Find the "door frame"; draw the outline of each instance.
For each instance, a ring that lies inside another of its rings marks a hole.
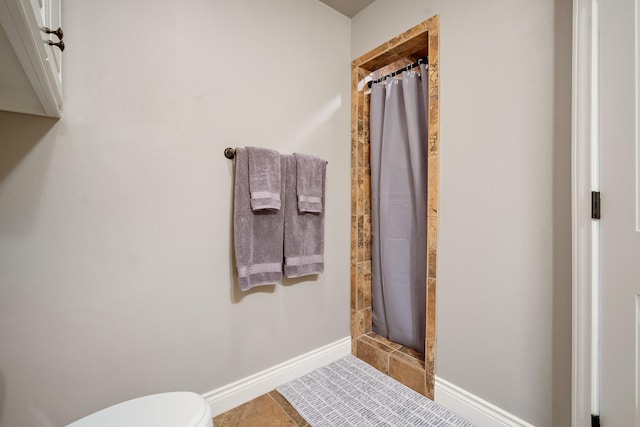
[[[591,217],[591,192],[594,188],[592,180],[597,176],[597,152],[592,149],[598,142],[597,128],[598,48],[597,37],[598,31],[597,0],[573,0],[572,81],[572,172],[572,375],[572,427],[582,427],[591,425],[591,413],[599,413],[598,354],[598,311],[592,308],[597,302],[597,286],[593,285],[594,270],[599,264],[593,260],[598,256],[592,249],[597,246],[598,232],[592,228],[593,224]]]

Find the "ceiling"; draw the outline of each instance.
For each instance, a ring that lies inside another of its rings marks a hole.
[[[374,2],[374,0],[319,0],[334,9],[350,18],[351,18],[370,4]]]

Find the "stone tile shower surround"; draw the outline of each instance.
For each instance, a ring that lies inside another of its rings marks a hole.
[[[436,15],[352,61],[351,180],[351,321],[352,353],[402,383],[432,399],[434,394],[436,323],[436,268],[439,190],[439,17]],[[371,177],[369,143],[369,91],[366,85],[368,78],[376,79],[426,56],[429,58],[428,143],[427,256],[426,329],[425,354],[421,354],[391,341],[372,332],[371,289]]]

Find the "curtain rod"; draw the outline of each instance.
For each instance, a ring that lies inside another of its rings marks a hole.
[[[415,62],[408,65],[389,74],[379,78],[375,80],[370,80],[367,84],[368,88],[371,88],[373,83],[380,83],[385,79],[389,77],[394,77],[404,71],[408,71],[422,64],[428,64],[428,57],[424,57]]]

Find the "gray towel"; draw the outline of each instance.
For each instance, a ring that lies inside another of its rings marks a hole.
[[[324,269],[323,253],[324,249],[324,210],[318,213],[304,212],[299,212],[296,200],[296,157],[292,155],[283,156],[286,160],[286,170],[283,175],[285,182],[284,215],[284,270],[285,276],[291,278],[314,274],[322,273]],[[322,169],[321,178],[321,194],[324,194],[326,166]],[[324,196],[321,196],[321,202],[324,203]]]
[[[234,237],[234,241],[239,288],[244,291],[260,285],[281,283],[282,278],[283,238],[283,219],[284,209],[252,211],[250,202],[248,153],[245,148],[236,148],[235,163]],[[282,179],[281,192],[284,193],[284,181]],[[281,166],[284,167],[284,158]]]
[[[297,169],[297,190],[298,210],[301,212],[322,212],[322,199],[324,187],[323,184],[323,177],[325,173],[326,165],[326,161],[310,155],[294,153],[296,159]]]
[[[269,149],[253,147],[247,147],[249,162],[249,186],[251,194],[251,207],[253,211],[268,209],[273,209],[278,210],[281,206],[281,177],[280,156],[277,151]]]

